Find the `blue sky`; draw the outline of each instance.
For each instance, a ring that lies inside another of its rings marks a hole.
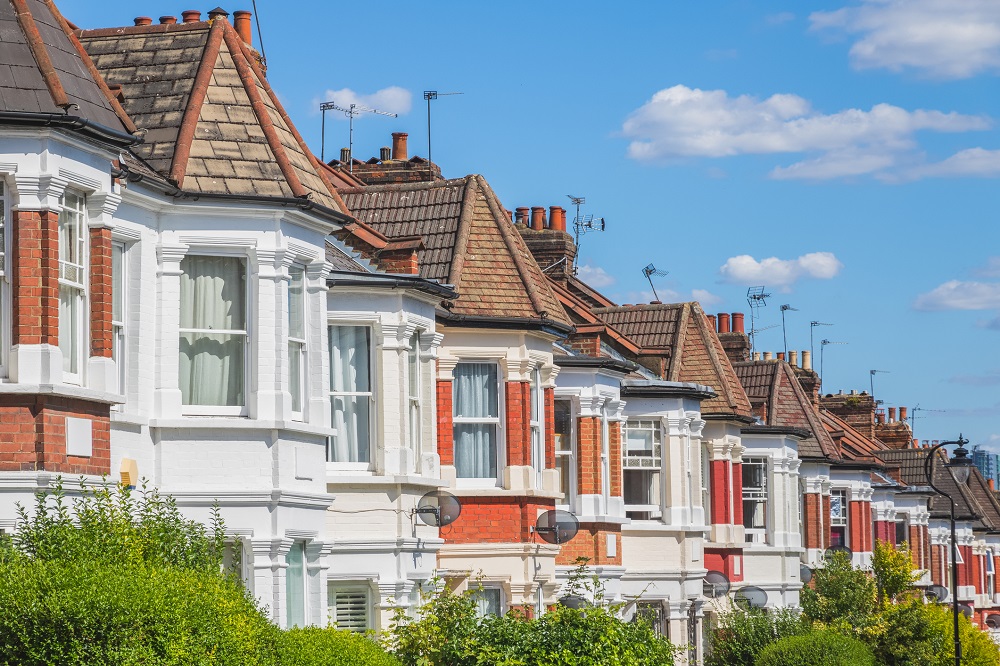
[[[868,390],[874,368],[875,395],[889,406],[919,407],[914,434],[920,439],[954,439],[960,433],[1000,452],[1000,232],[997,225],[1000,176],[1000,5],[993,0],[849,0],[831,2],[600,3],[596,2],[412,3],[257,2],[270,79],[302,133],[319,153],[319,101],[357,102],[400,113],[397,119],[369,115],[355,120],[355,156],[375,156],[394,130],[410,132],[410,154],[426,154],[426,110],[422,90],[462,91],[433,103],[433,156],[448,178],[482,172],[507,206],[568,205],[567,193],[588,198],[582,212],[607,219],[607,232],[585,236],[580,250],[583,273],[622,304],[651,299],[641,268],[652,262],[670,274],[654,281],[662,300],[701,300],[707,312],[747,312],[746,288],[763,284],[772,295],[758,322],[757,349],[778,351],[782,348],[781,303],[799,309],[786,315],[789,348],[809,349],[810,320],[835,324],[816,328],[816,367],[822,339],[847,343],[824,348],[825,391]],[[81,27],[131,25],[133,16],[175,14],[193,7],[148,0],[95,8],[85,0],[63,0],[58,6]],[[347,145],[347,122],[327,116],[327,157]]]

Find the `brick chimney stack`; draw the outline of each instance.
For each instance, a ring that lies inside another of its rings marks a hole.
[[[576,246],[571,235],[566,231],[566,208],[554,205],[549,207],[548,219],[546,219],[546,209],[542,206],[531,206],[530,226],[526,227],[515,225],[537,262],[550,278],[563,281],[573,274],[573,265],[576,254]],[[516,211],[527,211],[528,207],[518,207]]]
[[[714,320],[716,324],[715,329],[726,353],[731,362],[742,362],[750,360],[750,348],[749,339],[744,330],[744,313],[718,313]]]

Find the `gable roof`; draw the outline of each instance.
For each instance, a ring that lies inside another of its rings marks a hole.
[[[773,361],[750,361],[733,363],[733,368],[747,394],[756,414],[764,416],[767,425],[774,426],[798,428],[808,432],[810,436],[800,441],[798,447],[799,457],[806,459],[835,459],[839,457],[834,442],[824,427],[819,415],[795,375],[794,369],[783,360]]]
[[[668,357],[666,381],[691,382],[712,387],[718,394],[702,403],[703,414],[732,415],[747,419],[753,417],[750,402],[715,332],[710,326],[699,304],[695,302],[675,304],[633,305],[593,308],[595,314],[643,347],[662,350]]]
[[[339,190],[351,214],[387,238],[419,236],[423,246],[417,251],[420,277],[452,284],[460,296],[447,307],[452,315],[489,319],[526,319],[553,322],[567,329],[572,325],[544,275],[483,176],[470,175],[463,178],[439,181],[344,188]]]
[[[126,111],[145,134],[145,142],[134,149],[134,153],[160,175],[186,191],[213,194],[305,199],[338,212],[346,210],[323,168],[305,144],[268,83],[255,57],[220,10],[212,11],[211,20],[177,24],[146,25],[81,31],[79,38],[107,83],[121,86]]]
[[[828,410],[820,409],[820,416],[824,427],[833,439],[840,454],[845,460],[857,462],[880,462],[876,455],[887,447],[877,440],[868,437],[839,416]]]
[[[102,79],[66,21],[51,0],[11,0],[0,3],[0,112],[30,114],[54,114],[111,132],[104,138],[120,145],[127,145],[136,141],[128,135],[136,129]]]

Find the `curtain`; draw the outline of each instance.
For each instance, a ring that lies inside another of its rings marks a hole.
[[[495,419],[499,417],[499,393],[497,368],[494,364],[461,363],[456,366],[454,374],[454,408],[456,417],[475,419]],[[455,461],[458,478],[495,478],[497,474],[497,425],[492,423],[454,423]]]
[[[305,577],[304,544],[300,542],[294,542],[286,556],[286,601],[287,611],[286,616],[288,628],[305,626]]]
[[[338,434],[333,438],[330,459],[336,462],[370,462],[370,336],[368,327],[344,326],[331,326],[329,334],[330,344],[330,390],[332,394],[332,405],[333,427]],[[336,395],[345,393],[362,393],[368,395]]]
[[[244,385],[246,329],[245,296],[245,263],[239,258],[191,255],[184,258],[181,263],[182,274],[180,288],[180,384],[183,405],[240,406],[244,405]],[[239,333],[205,333],[209,330],[227,330]]]

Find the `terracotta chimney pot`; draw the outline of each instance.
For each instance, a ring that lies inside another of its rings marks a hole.
[[[340,153],[340,163],[348,164],[351,160],[351,153],[350,148],[341,148]]]
[[[732,333],[745,333],[744,322],[744,313],[732,313]]]
[[[408,133],[402,132],[392,132],[392,159],[395,160],[405,161],[408,159],[407,148],[407,141]]]
[[[876,423],[879,424],[883,424],[885,421],[885,416],[884,412],[876,412]]]
[[[544,230],[546,221],[545,208],[540,206],[531,207],[531,228],[538,231]]]
[[[159,19],[159,23],[165,25],[172,25],[177,23],[177,18],[174,16],[160,16]]]
[[[731,330],[730,325],[730,313],[719,313],[718,316],[718,333],[730,333]]]
[[[248,46],[252,46],[252,22],[251,24],[252,12],[245,10],[238,10],[233,13],[234,23],[234,27],[237,33],[240,37]]]
[[[567,224],[566,209],[562,207],[559,207],[559,223],[558,230],[563,232],[567,232]]]
[[[559,213],[561,209],[557,206],[549,206],[549,225],[552,230],[560,230]]]
[[[187,10],[182,12],[182,19],[183,23],[193,23],[201,21],[201,12],[197,10]]]
[[[715,315],[706,314],[706,317],[712,330],[718,330],[717,319]]]
[[[134,19],[134,26],[147,26],[152,24],[152,17],[141,16]]]
[[[783,352],[778,352],[777,355],[777,359],[780,360],[785,360],[785,353]]]
[[[907,421],[907,407],[900,407],[899,410],[899,420],[903,422]]]
[[[211,22],[219,18],[226,18],[230,15],[228,12],[220,7],[216,7],[216,8],[209,11],[208,15]]]
[[[515,223],[520,224],[527,226],[529,221],[529,207],[517,207],[515,210]]]
[[[889,407],[888,410],[888,419],[890,423],[895,422],[896,418],[896,408],[894,407]]]
[[[801,352],[802,360],[802,366],[801,366],[803,370],[812,371],[811,358],[811,350],[804,350]]]

